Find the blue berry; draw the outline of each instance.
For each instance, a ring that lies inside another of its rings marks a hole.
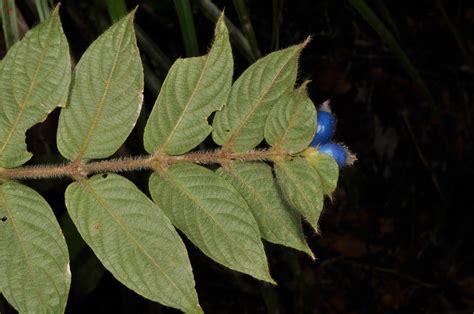
[[[336,128],[336,119],[334,115],[329,111],[319,110],[317,114],[317,128],[316,133],[310,145],[314,147],[318,145],[323,144],[331,140],[335,132]]]
[[[328,155],[335,159],[340,168],[346,165],[351,164],[351,159],[354,158],[348,149],[342,145],[334,142],[328,142],[317,147],[317,150],[321,153],[327,154]]]

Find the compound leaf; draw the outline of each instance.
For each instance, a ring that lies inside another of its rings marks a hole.
[[[0,290],[10,304],[21,313],[64,313],[68,296],[71,279],[67,246],[57,221],[51,208],[41,195],[25,185],[12,181],[8,181],[0,186],[0,217],[5,217],[6,221],[0,221]]]
[[[171,220],[202,252],[217,262],[227,267],[250,275],[258,279],[274,283],[270,275],[266,258],[257,223],[248,208],[245,201],[231,185],[212,171],[203,167],[194,164],[182,163],[161,170],[152,174],[149,185],[152,199],[160,205]]]
[[[185,153],[198,145],[211,133],[212,127],[208,124],[207,119],[211,113],[222,108],[227,101],[232,84],[233,64],[232,52],[229,40],[229,35],[222,15],[216,25],[214,42],[208,54],[204,56],[177,60],[170,69],[145,128],[144,137],[145,149],[152,154],[158,151],[164,153],[174,155]]]
[[[313,258],[314,256],[307,244],[301,225],[301,216],[293,209],[288,207],[281,197],[270,166],[262,162],[235,162],[230,168],[219,168],[216,172],[233,185],[246,201],[258,224],[262,238],[270,242],[283,245],[289,247],[305,252]]]
[[[292,160],[277,161],[275,164],[275,173],[280,187],[289,204],[295,209],[299,211],[312,227],[317,231],[318,220],[323,207],[323,193],[321,181],[317,172],[304,158],[296,158]]]
[[[95,41],[91,45],[84,54],[75,69],[68,106],[62,110],[59,120],[57,139],[58,148],[62,155],[70,160],[77,159],[95,159],[108,157],[114,153],[126,139],[134,126],[139,115],[143,98],[143,90],[144,86],[142,65],[136,41],[133,23],[134,11],[111,27]]]
[[[228,104],[220,111],[215,114],[212,137],[217,144],[223,145],[225,150],[239,152],[252,149],[263,140],[265,123],[268,113],[281,96],[293,89],[296,80],[298,59],[300,53],[306,43],[303,43],[272,53],[253,64],[239,77],[232,87]]]
[[[54,108],[65,104],[71,77],[71,67],[68,43],[62,29],[57,8],[47,20],[28,32],[22,40],[11,47],[7,54],[0,64],[0,167],[13,168],[21,165],[30,159],[32,155],[27,150],[25,139],[25,132],[34,125],[44,120]]]
[[[169,220],[163,213],[161,209],[144,195],[132,182],[116,174],[103,174],[71,184],[66,191],[66,205],[72,219],[81,235],[107,269],[123,284],[139,294],[151,300],[188,312],[197,313],[202,312],[198,302],[192,270],[184,244]]]
[[[303,84],[300,88],[285,95],[276,103],[270,112],[267,119],[264,132],[266,141],[273,147],[287,150],[290,153],[296,153],[301,151],[309,145],[313,137],[316,130],[316,110],[314,105],[306,93],[306,84]]]

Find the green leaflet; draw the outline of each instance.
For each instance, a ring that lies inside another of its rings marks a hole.
[[[305,252],[314,259],[314,256],[307,244],[301,225],[301,217],[295,210],[288,207],[282,199],[272,173],[271,167],[263,162],[235,162],[230,169],[219,168],[216,172],[233,185],[246,201],[257,222],[263,238],[270,242],[283,245],[289,247]]]
[[[259,60],[248,68],[237,80],[232,87],[228,104],[220,111],[215,114],[212,137],[217,144],[223,145],[225,150],[240,152],[252,149],[258,145],[264,138],[264,126],[268,113],[281,96],[293,89],[296,80],[298,59],[300,52],[304,47],[305,43],[274,52]]]
[[[309,163],[315,168],[318,173],[321,180],[322,188],[325,195],[330,195],[336,190],[339,174],[339,167],[335,160],[330,156],[326,154],[318,153],[317,150],[315,156],[309,159]]]
[[[228,32],[222,15],[216,25],[214,42],[208,54],[204,56],[177,60],[170,69],[145,128],[144,137],[145,149],[151,154],[158,152],[174,155],[185,153],[200,144],[212,131],[212,127],[208,124],[207,119],[211,113],[222,108],[227,101],[232,84],[233,64],[232,54]]]
[[[323,194],[321,181],[317,172],[304,158],[296,158],[292,160],[278,161],[275,164],[275,173],[280,187],[288,202],[294,209],[298,210],[313,228],[317,231],[318,220],[323,207]]]
[[[316,110],[314,105],[306,93],[306,82],[298,89],[289,93],[281,98],[273,107],[268,116],[265,126],[264,133],[266,141],[273,147],[287,150],[290,153],[296,153],[301,151],[307,147],[311,142],[316,130]]]
[[[191,267],[184,244],[169,220],[163,213],[160,208],[151,201],[131,182],[116,174],[103,174],[78,182],[73,183],[67,188],[65,196],[68,210],[72,219],[81,235],[107,269],[122,283],[139,294],[149,299],[187,312],[196,313],[202,313],[194,287],[195,285]]]
[[[9,181],[0,185],[0,217],[8,217],[5,222],[0,221],[0,291],[14,308],[21,313],[63,313],[65,309],[71,280],[68,251],[65,240],[52,210],[46,201],[37,192],[26,186],[12,181]]]
[[[152,199],[160,205],[171,220],[202,252],[217,262],[227,267],[250,275],[258,279],[274,283],[270,275],[266,258],[257,223],[248,208],[245,201],[231,185],[222,178],[210,170],[194,164],[181,163],[152,174],[149,185]]]
[[[58,148],[62,155],[70,160],[77,159],[95,159],[108,157],[114,153],[127,138],[135,124],[141,108],[144,86],[142,65],[136,42],[133,24],[134,11],[110,28],[95,41],[84,54],[75,69],[68,106],[62,110],[59,120],[57,139]]]
[[[0,65],[0,167],[13,168],[21,165],[30,159],[32,155],[27,150],[25,140],[25,132],[34,125],[44,120],[54,108],[65,104],[71,77],[71,68],[68,44],[62,29],[57,10],[55,10],[50,18],[27,33],[24,38],[10,49]]]

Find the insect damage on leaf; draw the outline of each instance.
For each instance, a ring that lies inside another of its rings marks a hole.
[[[309,41],[273,52],[254,63],[233,83],[232,79],[234,64],[229,34],[223,13],[216,23],[213,42],[207,54],[199,57],[179,59],[170,68],[145,127],[143,137],[144,148],[149,155],[101,160],[114,155],[125,142],[137,122],[143,101],[144,77],[134,29],[134,11],[113,25],[93,42],[80,59],[71,77],[69,50],[56,10],[51,17],[27,34],[24,39],[12,47],[0,64],[0,178],[0,222],[11,221],[0,228],[0,239],[7,244],[0,246],[0,291],[19,312],[64,312],[71,278],[68,249],[53,211],[41,195],[16,180],[67,177],[75,181],[66,188],[65,198],[68,214],[81,236],[103,265],[121,283],[145,298],[190,313],[202,313],[192,267],[182,237],[186,237],[206,256],[228,269],[274,284],[263,240],[304,252],[314,259],[302,226],[303,219],[316,229],[324,198],[335,191],[341,159],[346,165],[350,157],[319,145],[331,139],[333,130],[313,148],[308,148],[318,129],[317,110],[306,92],[307,81],[295,89],[300,53]],[[67,106],[61,109],[56,138],[59,153],[69,161],[60,165],[20,166],[31,158],[24,140],[26,130],[44,119],[57,106],[67,101]],[[149,196],[127,179],[113,172],[152,170],[149,182]],[[208,151],[190,151],[212,139],[220,148]]]

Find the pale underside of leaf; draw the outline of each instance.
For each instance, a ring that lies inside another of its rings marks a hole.
[[[152,174],[149,185],[153,200],[160,205],[176,227],[180,229],[202,252],[217,262],[227,267],[250,275],[258,279],[274,283],[270,275],[266,258],[257,223],[248,208],[245,201],[231,185],[219,176],[210,170],[194,164],[178,164]]]
[[[145,128],[144,137],[145,149],[151,154],[158,152],[174,155],[185,153],[198,145],[211,133],[212,127],[208,124],[207,119],[211,113],[222,108],[227,101],[232,84],[233,64],[232,52],[229,40],[229,35],[222,15],[217,23],[215,33],[215,40],[208,54],[204,56],[177,60],[170,69]]]
[[[244,151],[255,148],[264,138],[264,125],[269,112],[280,97],[292,89],[296,80],[298,57],[305,44],[300,44],[280,51],[274,52],[254,63],[239,77],[232,87],[228,104],[220,111],[216,113],[213,124],[214,129],[212,136],[216,143],[223,146],[225,150],[236,151]]]
[[[27,33],[21,41],[12,46],[1,63],[0,70],[0,167],[11,168],[17,167],[30,159],[32,155],[27,150],[25,140],[25,132],[34,125],[44,120],[54,108],[65,104],[71,77],[71,68],[68,44],[62,29],[59,17],[55,11],[50,18]]]
[[[268,143],[275,148],[283,149],[291,153],[298,153],[307,147],[310,143],[316,130],[316,109],[310,98],[306,95],[305,84],[297,90],[293,91],[282,97],[272,109],[269,114],[265,126],[265,138]]]
[[[283,245],[289,247],[305,252],[313,258],[314,256],[307,244],[301,225],[301,218],[300,214],[288,206],[280,194],[272,173],[271,167],[263,162],[236,162],[229,168],[221,168],[216,172],[233,185],[246,201],[258,224],[262,237],[270,242]]]
[[[71,279],[69,264],[69,256],[65,240],[52,210],[46,201],[35,191],[30,188],[19,183],[9,181],[0,185],[0,217],[6,217],[6,221],[0,223],[0,290],[10,304],[21,313],[63,313],[66,306]]]
[[[335,160],[330,156],[326,154],[318,153],[315,157],[314,163],[312,163],[313,167],[315,168],[318,173],[321,180],[322,185],[323,193],[330,196],[336,190],[339,174],[339,167]]]
[[[300,212],[312,227],[317,231],[318,222],[323,206],[323,195],[321,181],[318,174],[314,168],[303,158],[296,158],[292,160],[279,161],[275,163],[275,172],[278,183],[289,204],[295,209]]]
[[[110,28],[95,41],[84,54],[75,69],[68,106],[62,110],[59,120],[57,139],[58,148],[62,155],[70,160],[106,158],[113,154],[127,138],[134,126],[139,115],[143,99],[143,90],[144,86],[142,65],[136,41],[133,23],[134,11]]]
[[[169,220],[158,206],[150,200],[131,182],[115,173],[106,175],[96,175],[89,179],[71,184],[66,191],[66,204],[71,217],[81,235],[107,269],[122,283],[139,294],[151,300],[188,312],[197,313],[202,312],[198,302],[192,270],[184,244]]]

